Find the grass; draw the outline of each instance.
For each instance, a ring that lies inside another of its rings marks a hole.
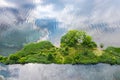
[[[43,41],[35,43],[31,43],[26,45],[19,51],[6,57],[2,56],[0,56],[0,62],[6,64],[17,64],[34,63],[41,63],[48,64],[52,63],[61,64],[94,64],[101,63],[116,64],[120,64],[120,48],[113,47],[109,47],[104,50],[98,49],[96,43],[92,41],[92,40],[89,35],[88,39],[87,39],[85,34],[81,37],[78,36],[78,33],[77,34],[77,38],[83,38],[83,39],[83,43],[78,42],[78,43],[74,41],[79,41],[76,39],[75,35],[76,35],[76,31],[73,32],[75,33],[70,33],[70,35],[67,35],[66,34],[62,40],[66,43],[61,42],[62,46],[60,47],[59,48],[54,46],[51,42],[47,41]],[[64,38],[67,36],[67,38],[71,38],[71,34],[74,34],[74,37],[72,35],[72,39],[73,38],[75,37],[75,38],[75,39],[70,40]],[[68,42],[65,41],[67,40],[73,43],[74,42],[76,43],[73,45],[72,45]],[[67,43],[69,43],[69,47]],[[82,34],[79,33],[81,36]],[[88,43],[89,45],[89,46],[87,45]],[[82,37],[86,37],[84,38]],[[88,40],[85,40],[86,39]]]

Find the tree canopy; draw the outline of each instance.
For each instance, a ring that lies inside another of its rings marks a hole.
[[[68,32],[63,36],[62,35],[61,42],[61,47],[69,46],[70,47],[81,46],[90,48],[94,48],[98,46],[96,44],[93,40],[92,42],[92,37],[88,35],[87,34],[86,32],[82,31],[75,30],[71,30]]]

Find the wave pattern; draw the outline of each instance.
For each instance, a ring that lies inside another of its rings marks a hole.
[[[65,80],[120,80],[120,66],[116,65],[112,66],[107,64],[88,65],[60,65],[52,64],[48,65],[42,64],[27,64],[23,65],[11,65],[7,66],[3,65],[0,66],[0,76],[1,74],[0,79],[3,80],[62,80],[60,79]]]

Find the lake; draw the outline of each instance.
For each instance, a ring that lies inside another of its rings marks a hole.
[[[94,65],[72,65],[68,64],[64,65],[52,64],[34,64],[30,63],[28,64],[22,65],[18,64],[12,65],[5,65],[1,64],[0,69],[0,80],[120,80],[120,66],[116,65],[102,64],[102,63]]]

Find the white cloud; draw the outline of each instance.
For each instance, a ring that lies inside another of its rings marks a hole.
[[[5,0],[0,0],[0,7],[15,7],[15,4],[8,2]]]
[[[54,4],[44,5],[39,5],[34,11],[34,15],[35,13],[36,18],[49,17],[57,18],[58,20],[59,21],[64,23],[68,27],[69,25],[69,28],[76,28],[81,27],[85,25],[87,25],[87,23],[94,23],[92,24],[99,23],[103,23],[101,22],[110,24],[112,23],[119,22],[120,18],[119,19],[120,15],[120,9],[119,11],[120,6],[118,5],[117,5],[119,1],[118,0],[114,1],[110,0],[103,1],[105,0],[94,0],[94,1],[90,3],[86,3],[89,1],[90,2],[89,0],[84,0],[86,1],[80,0],[74,1],[72,0],[68,1],[64,0],[60,1],[64,4],[66,4],[64,8],[59,11],[53,9],[61,5],[54,6],[55,2]],[[85,14],[84,9],[85,11],[85,9],[91,12],[86,12]],[[92,6],[90,7],[86,5],[91,4]],[[82,13],[84,12],[84,15]],[[67,3],[64,3],[65,2]],[[115,3],[112,3],[113,2]]]
[[[9,11],[4,11],[0,13],[0,24],[14,24],[17,20],[14,14]]]
[[[32,22],[39,18],[51,18],[49,17],[53,18],[54,16],[53,7],[53,5],[51,5],[43,6],[39,4],[34,10],[33,9],[29,15],[28,20],[30,22]],[[52,13],[53,15],[51,15]]]
[[[96,41],[98,35],[100,39],[98,40],[102,40],[102,36],[108,32],[105,32],[106,29],[107,28],[108,30],[111,29],[119,29],[120,27],[120,9],[119,11],[120,5],[119,6],[120,1],[118,0],[114,0],[116,1],[110,0],[78,0],[77,1],[73,0],[68,1],[66,0],[61,0],[61,3],[63,3],[62,8],[63,9],[57,10],[59,5],[60,6],[62,6],[58,3],[54,3],[56,2],[46,5],[38,5],[36,9],[35,8],[33,15],[34,13],[34,21],[37,18],[56,18],[58,21],[63,23],[63,26],[59,26],[61,27],[69,30],[70,29],[81,29],[85,30],[92,35],[96,37]],[[90,29],[91,24],[100,24],[100,26],[95,26],[95,29]],[[119,41],[119,39],[115,39],[116,42],[113,41],[113,43],[115,43]],[[102,24],[107,24],[103,27],[106,27],[106,28],[102,28]],[[108,34],[110,35],[110,30]],[[111,36],[115,38],[117,38],[113,36],[113,35]],[[109,39],[112,39],[108,37],[106,37]],[[107,42],[111,44],[109,41]],[[32,15],[31,17],[33,17]]]
[[[27,19],[27,22],[30,22],[34,24],[34,21],[38,18],[53,18],[57,20],[62,23],[59,27],[67,29],[67,30],[72,29],[83,29],[87,31],[93,35],[95,35],[101,33],[100,35],[102,34],[98,27],[94,30],[91,30],[90,28],[91,24],[99,24],[104,23],[108,25],[106,26],[109,30],[109,28],[113,28],[118,29],[120,22],[120,9],[119,11],[120,5],[120,0],[84,0],[52,0],[54,1],[47,0],[24,0],[26,1],[19,0],[19,3],[18,0],[11,0],[7,2],[6,0],[0,0],[0,7],[12,7],[16,8],[17,7],[19,14],[18,14],[19,16],[18,17],[23,20]],[[7,13],[3,12],[0,15],[0,23],[6,23],[13,24],[18,20],[16,19],[20,20],[15,16],[15,14],[8,11],[5,12]],[[23,8],[23,5],[27,4],[28,3],[35,5],[35,8],[29,9]],[[45,38],[42,39],[46,39],[50,36],[46,36]],[[45,2],[47,3],[43,5],[44,2]],[[104,30],[103,32],[105,33]],[[101,27],[100,25],[99,27]],[[48,1],[48,4],[47,2]]]
[[[119,19],[120,15],[120,9],[119,11],[120,5],[118,5],[120,2],[119,0],[114,0],[116,1],[110,0],[96,0],[95,3],[94,11],[91,17],[91,18],[93,21],[94,22],[105,22],[109,24],[110,23],[116,22],[120,20],[120,17]]]

